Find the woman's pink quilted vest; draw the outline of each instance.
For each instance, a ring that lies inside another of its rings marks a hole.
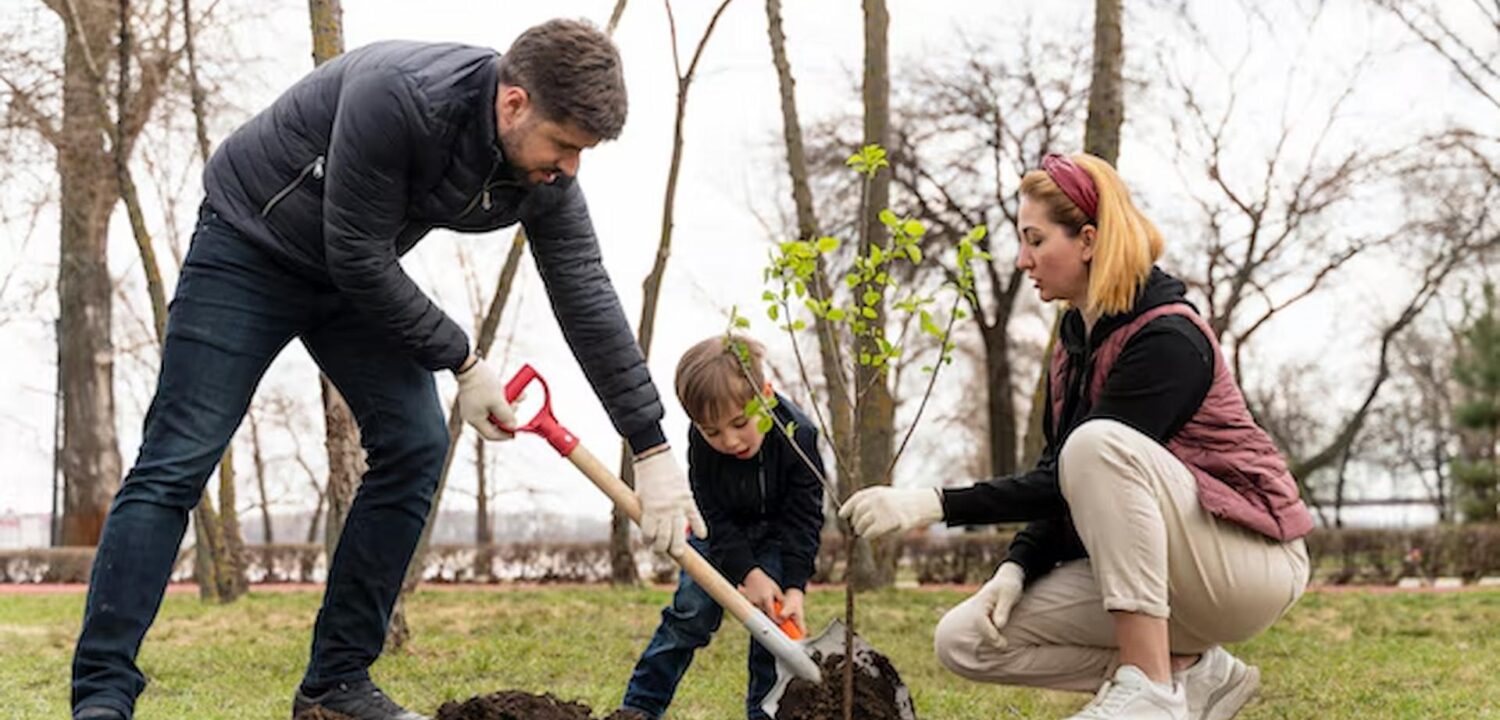
[[[1214,333],[1192,308],[1179,302],[1154,307],[1111,334],[1093,353],[1093,375],[1088,384],[1088,397],[1097,399],[1116,360],[1131,337],[1152,320],[1170,314],[1186,316],[1204,333],[1214,350],[1215,366],[1212,384],[1200,408],[1165,446],[1188,467],[1197,480],[1200,503],[1210,514],[1283,542],[1302,537],[1312,529],[1313,518],[1299,497],[1298,487],[1282,457],[1266,433],[1253,421],[1242,395],[1228,369]],[[1069,369],[1067,352],[1059,342],[1050,366],[1051,396],[1054,423],[1061,423]]]

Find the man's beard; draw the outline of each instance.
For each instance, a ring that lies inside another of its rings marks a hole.
[[[533,180],[532,175],[537,172],[551,174],[554,178],[562,176],[561,170],[555,166],[551,167],[532,168],[522,165],[519,160],[519,148],[524,138],[533,131],[536,123],[534,119],[530,119],[510,131],[499,131],[498,137],[506,163],[513,178],[529,185],[551,184],[542,180]]]

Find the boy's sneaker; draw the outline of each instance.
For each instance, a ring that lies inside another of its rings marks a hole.
[[[1192,720],[1231,720],[1249,701],[1259,688],[1260,680],[1258,668],[1246,664],[1218,645],[1203,653],[1199,661],[1187,669],[1174,673],[1174,680],[1185,688],[1188,704],[1188,717]]]
[[[323,720],[327,717],[352,720],[431,720],[425,716],[405,709],[386,696],[372,681],[367,679],[359,682],[343,682],[316,696],[305,695],[300,687],[295,694],[292,715],[293,720],[306,713]],[[321,710],[322,714],[314,714],[314,710]]]
[[[1094,700],[1068,720],[1187,720],[1187,701],[1182,686],[1175,681],[1169,691],[1148,678],[1140,669],[1132,665],[1121,665],[1113,679],[1104,683]]]

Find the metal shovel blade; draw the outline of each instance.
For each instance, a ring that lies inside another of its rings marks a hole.
[[[799,641],[806,653],[818,662],[830,655],[840,655],[844,654],[847,629],[842,621],[835,619],[818,635],[810,639]],[[762,702],[761,707],[772,718],[776,717],[783,697],[791,681],[798,676],[778,660],[776,681]],[[881,672],[876,661],[877,656],[883,657],[871,645],[856,634],[853,639],[854,673],[877,677]],[[891,677],[895,690],[895,703],[901,720],[917,720],[909,688],[896,677]],[[830,676],[825,673],[824,682],[842,688],[842,673]]]

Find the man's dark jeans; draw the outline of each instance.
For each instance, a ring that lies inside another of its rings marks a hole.
[[[381,653],[391,610],[429,509],[448,444],[447,430],[433,376],[334,289],[292,276],[204,205],[172,302],[156,393],[147,415],[139,455],[112,504],[96,554],[82,627],[73,662],[72,705],[112,707],[128,717],[147,680],[134,662],[143,637],[157,613],[193,507],[247,409],[253,393],[268,365],[293,338],[299,339],[348,402],[358,423],[369,466],[355,497],[329,571],[323,606],[317,618],[304,686],[314,688],[367,677],[368,667]]]
[[[685,573],[680,573],[679,584],[670,606],[663,609],[661,622],[634,670],[621,706],[642,712],[654,719],[665,713],[678,685],[691,663],[696,650],[706,646],[722,622],[723,610],[704,590]],[[754,640],[748,640],[748,686],[746,698],[747,717],[756,720],[767,717],[759,705],[775,682],[775,661],[770,652]],[[756,543],[757,566],[779,584],[782,578],[781,554],[779,544],[762,542]],[[708,557],[708,542],[690,536],[689,543],[702,554]],[[751,535],[763,537],[766,531],[762,528]]]

